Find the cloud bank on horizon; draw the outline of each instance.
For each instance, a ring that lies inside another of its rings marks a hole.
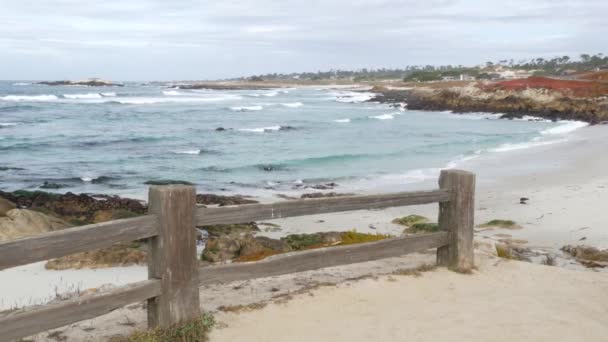
[[[311,0],[307,1],[281,0],[220,1],[106,0],[87,2],[72,0],[24,1],[0,0],[0,79],[76,79],[95,76],[117,80],[159,80],[228,78],[263,73],[387,67],[434,64],[478,64],[488,60],[533,58],[604,52],[608,28],[605,18],[608,13],[608,0],[515,0],[511,1],[435,0]]]

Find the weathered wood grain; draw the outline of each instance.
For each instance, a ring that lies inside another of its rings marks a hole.
[[[147,238],[157,234],[157,218],[152,215],[119,220],[66,229],[14,240],[0,242],[0,270],[17,266],[95,249],[109,247],[116,243]]]
[[[290,217],[367,209],[377,209],[402,206],[424,204],[447,201],[450,197],[447,190],[439,190],[411,192],[377,195],[350,196],[330,198],[297,200],[265,204],[254,204],[230,207],[210,208],[197,208],[196,213],[196,225],[229,224]]]
[[[284,254],[275,256],[256,262],[226,264],[226,265],[203,267],[199,269],[199,286],[217,283],[222,283],[274,276],[348,264],[363,262],[399,256],[410,253],[417,252],[446,245],[448,241],[448,234],[444,232],[439,232],[412,236],[406,236],[367,243],[323,248]]]
[[[194,213],[196,202],[196,192],[193,186],[173,185],[169,186],[154,186],[149,189],[149,212],[158,216],[158,236],[150,239],[150,251],[148,267],[150,279],[157,279],[161,281],[162,294],[148,301],[148,323],[150,327],[160,326],[165,327],[196,318],[200,315],[198,282],[198,262],[196,258],[196,238],[194,220]]]
[[[474,267],[474,253],[473,244],[475,175],[469,172],[458,170],[443,170],[440,175],[439,182],[440,187],[450,191],[451,195],[449,202],[440,203],[438,223],[441,230],[448,232],[449,240],[448,245],[437,250],[437,264],[452,267],[461,271],[468,271]]]
[[[11,312],[0,316],[0,342],[5,342],[33,335],[37,333],[67,325],[76,322],[96,317],[110,312],[131,303],[139,302],[157,296],[161,293],[160,280],[146,280],[106,292],[67,300],[43,306]]]

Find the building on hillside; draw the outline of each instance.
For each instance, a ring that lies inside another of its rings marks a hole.
[[[515,79],[519,79],[531,77],[533,74],[534,70],[526,71],[528,70],[507,70],[503,71],[497,72],[499,75],[501,79],[508,79],[506,80]]]
[[[473,76],[472,76],[465,74],[461,74],[459,78],[461,82],[462,81],[474,81],[476,78]]]
[[[456,77],[454,76],[442,76],[442,81],[455,81],[456,79]]]

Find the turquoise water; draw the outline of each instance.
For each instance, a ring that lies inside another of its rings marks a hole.
[[[37,189],[46,181],[66,186],[56,191],[109,193],[145,197],[147,180],[172,179],[194,182],[201,191],[221,191],[262,195],[297,192],[307,185],[331,182],[339,183],[335,191],[363,191],[411,184],[435,177],[440,168],[455,167],[463,160],[559,141],[569,131],[578,127],[576,123],[498,120],[495,115],[410,111],[362,101],[369,98],[369,94],[336,89],[306,88],[276,90],[192,91],[131,84],[124,87],[55,87],[14,82],[0,82],[0,190]]]

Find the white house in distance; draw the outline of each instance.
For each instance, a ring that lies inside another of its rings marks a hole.
[[[459,78],[461,82],[462,81],[474,81],[476,78],[473,76],[468,75],[464,74],[461,74]]]
[[[472,76],[464,74],[462,74],[458,76],[444,76],[442,77],[442,81],[454,81],[458,80],[463,81],[474,81],[476,78]]]
[[[515,70],[503,67],[504,66],[498,66],[493,69],[492,73],[497,75],[499,79],[504,79],[508,80],[513,79],[519,79],[531,77],[536,70]]]

